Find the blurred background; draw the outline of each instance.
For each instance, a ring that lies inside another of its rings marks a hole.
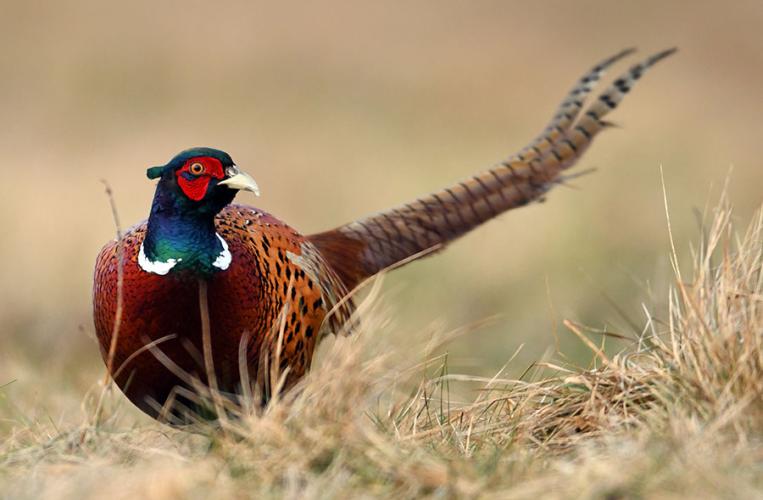
[[[449,344],[451,372],[494,374],[522,344],[524,348],[508,370],[515,375],[549,351],[561,350],[568,360],[586,364],[591,355],[559,324],[564,317],[619,333],[644,326],[643,305],[662,304],[670,281],[669,248],[659,169],[663,165],[677,250],[686,257],[699,232],[696,214],[713,205],[730,171],[730,195],[738,219],[744,223],[761,202],[760,119],[763,114],[763,39],[760,35],[763,7],[759,1],[715,2],[506,1],[312,2],[136,2],[119,5],[95,1],[52,2],[4,1],[0,25],[0,89],[2,170],[0,214],[0,400],[30,416],[76,414],[81,397],[104,373],[91,321],[92,265],[101,246],[115,234],[102,178],[111,184],[125,228],[147,216],[155,185],[144,177],[145,167],[163,163],[185,147],[204,145],[224,149],[260,182],[263,197],[240,196],[238,202],[258,205],[307,235],[408,200],[461,179],[519,149],[541,129],[571,84],[597,61],[628,46],[640,47],[638,58],[675,45],[681,52],[650,71],[611,118],[622,127],[603,133],[578,166],[599,170],[574,182],[578,189],[556,188],[544,203],[512,211],[454,244],[448,251],[395,272],[385,280],[384,305],[392,323],[387,344],[390,352],[425,343],[432,334],[494,317],[490,325]]]

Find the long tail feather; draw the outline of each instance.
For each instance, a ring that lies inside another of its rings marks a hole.
[[[546,152],[557,141],[564,136],[565,132],[575,120],[580,112],[587,97],[605,73],[614,63],[635,52],[635,48],[628,48],[598,63],[588,72],[582,76],[560,104],[545,129],[529,144],[520,151],[511,156],[508,161],[518,160],[527,161]]]
[[[609,125],[603,118],[615,108],[647,69],[677,50],[671,49],[660,52],[633,66],[618,78],[584,110],[584,101],[607,69],[613,64],[634,51],[627,49],[606,59],[595,66],[581,78],[561,103],[552,119],[540,135],[519,152],[494,167],[447,188],[398,207],[374,214],[323,233],[312,235],[310,239],[350,290],[360,282],[386,268],[417,254],[427,254],[427,250],[440,248],[488,220],[508,210],[538,200],[552,187],[560,182],[561,172],[570,167],[578,160],[599,132]]]

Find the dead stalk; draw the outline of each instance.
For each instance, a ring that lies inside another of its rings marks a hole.
[[[97,427],[101,417],[105,395],[111,386],[113,364],[122,321],[123,311],[124,264],[124,243],[120,220],[112,189],[106,180],[102,180],[110,204],[112,215],[116,230],[117,240],[117,303],[115,316],[107,359],[107,368],[103,382],[103,389],[100,394],[93,418],[93,424]]]
[[[217,382],[214,366],[211,339],[211,333],[208,303],[208,285],[207,281],[203,279],[198,279],[199,297],[199,304],[201,319],[202,338],[204,362],[208,385],[215,411],[224,429],[227,421],[224,406]]]

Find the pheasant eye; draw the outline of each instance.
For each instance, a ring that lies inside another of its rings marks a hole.
[[[204,167],[201,163],[197,162],[193,163],[189,166],[189,172],[194,175],[201,175],[204,171]]]

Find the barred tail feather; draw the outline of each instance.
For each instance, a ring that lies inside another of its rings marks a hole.
[[[561,179],[561,172],[575,164],[599,132],[609,124],[602,119],[616,107],[646,70],[675,51],[671,49],[660,52],[633,66],[618,78],[584,110],[585,99],[606,70],[617,61],[632,53],[634,49],[627,49],[599,63],[581,78],[561,103],[552,119],[541,134],[522,150],[494,167],[447,188],[398,207],[374,214],[329,231],[309,237],[349,290],[365,279],[391,266],[440,248],[479,225],[510,209],[538,200]]]
[[[575,120],[583,107],[586,98],[611,66],[625,57],[635,52],[634,47],[622,51],[601,61],[582,76],[559,105],[552,118],[543,131],[530,143],[519,152],[511,156],[508,161],[518,160],[527,161],[535,157],[541,156],[551,148],[558,140],[564,136],[565,132]]]

